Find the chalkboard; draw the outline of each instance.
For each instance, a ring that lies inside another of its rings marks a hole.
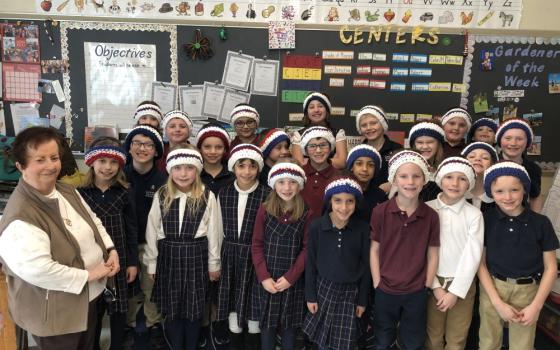
[[[334,107],[344,107],[344,115],[331,117],[333,127],[346,129],[348,134],[355,135],[355,118],[350,115],[366,104],[378,104],[394,115],[409,114],[439,115],[449,108],[459,105],[461,94],[456,92],[411,92],[411,84],[421,82],[444,82],[460,85],[463,79],[463,64],[416,64],[408,62],[397,63],[392,60],[393,53],[423,55],[428,58],[432,55],[463,57],[464,39],[462,35],[438,34],[439,42],[435,46],[419,41],[412,45],[409,33],[396,34],[394,30],[387,35],[385,28],[379,42],[367,43],[368,31],[364,29],[365,42],[358,44],[343,44],[338,30],[296,30],[296,48],[291,50],[269,50],[268,45],[268,28],[226,28],[227,40],[220,40],[219,27],[187,26],[176,26],[177,68],[178,85],[201,84],[205,81],[221,81],[227,52],[231,50],[271,60],[280,60],[281,66],[286,55],[322,55],[324,50],[341,51],[352,51],[355,57],[350,61],[322,59],[320,90],[329,94]],[[169,64],[170,32],[128,30],[68,29],[66,33],[68,56],[70,60],[70,72],[71,100],[70,109],[74,150],[83,150],[83,129],[88,124],[83,49],[85,42],[155,43],[158,48],[158,60],[157,79],[161,81],[172,81],[173,68]],[[263,127],[294,125],[302,125],[301,121],[289,120],[289,115],[302,112],[301,103],[282,102],[283,79],[279,79],[279,95],[275,97],[252,95],[250,102],[260,111]],[[396,77],[391,74],[383,78],[387,83],[385,90],[352,88],[353,78],[363,78],[355,72],[358,65],[383,66],[406,69],[424,67],[433,69],[429,77]],[[215,53],[211,59],[191,61],[187,57],[184,45],[193,41],[196,29],[201,29],[203,35],[210,39]],[[61,36],[56,27],[53,44],[41,30],[41,59],[61,58]],[[329,88],[329,79],[335,76],[324,73],[324,66],[342,64],[351,66],[351,74],[343,77],[345,84],[343,88]],[[360,53],[386,54],[386,61],[358,60]],[[408,130],[412,123],[402,123],[397,119],[389,121],[391,130]],[[51,108],[54,95],[44,95],[45,100],[41,106],[41,115],[45,115]],[[389,91],[391,82],[400,82],[406,84],[406,92]],[[61,80],[61,73],[43,78]],[[354,35],[352,31],[345,31],[344,36]],[[404,39],[404,43],[397,43],[397,37]],[[6,120],[11,121],[8,111]]]
[[[536,137],[536,142],[529,154],[530,158],[539,161],[558,161],[558,155],[554,150],[560,149],[560,139],[556,133],[560,128],[560,119],[557,118],[560,99],[560,45],[541,38],[520,38],[510,37],[504,38],[481,36],[476,38],[469,94],[469,110],[476,114],[476,117],[488,116],[502,121],[511,117],[525,118],[531,123]],[[538,152],[541,155],[531,155]]]

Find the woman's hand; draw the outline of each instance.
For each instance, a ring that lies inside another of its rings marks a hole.
[[[315,314],[318,310],[318,303],[313,303],[307,302],[307,307],[308,309],[311,314]]]
[[[281,277],[276,281],[275,286],[276,290],[280,292],[282,292],[291,287],[291,285],[288,281],[288,280],[283,277]]]
[[[266,291],[272,294],[274,294],[278,292],[276,288],[275,287],[275,283],[273,279],[272,278],[268,278],[268,279],[262,281],[261,283]]]
[[[111,273],[111,269],[105,263],[101,263],[87,270],[88,272],[88,282],[95,281],[106,277]]]
[[[219,269],[218,271],[210,272],[209,270],[209,277],[210,281],[218,281],[220,278],[221,272]]]
[[[136,278],[138,271],[138,270],[137,266],[129,266],[126,271],[127,283],[132,283]]]
[[[111,270],[108,276],[109,277],[111,277],[115,275],[119,272],[120,268],[119,259],[117,251],[114,249],[109,252],[109,256],[105,264]]]

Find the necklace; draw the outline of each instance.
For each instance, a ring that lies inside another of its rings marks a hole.
[[[72,226],[72,222],[68,217],[68,213],[67,208],[65,202],[65,201],[60,198],[59,197],[59,200],[63,205],[66,216],[65,214],[66,217],[62,217],[63,221],[64,221],[65,225],[70,227]]]

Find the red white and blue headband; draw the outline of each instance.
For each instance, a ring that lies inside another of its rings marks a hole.
[[[329,202],[333,195],[341,193],[347,193],[353,195],[357,201],[361,200],[363,193],[361,188],[359,184],[354,180],[348,177],[342,177],[332,181],[326,186],[324,194],[324,198],[325,202]]]
[[[385,133],[388,129],[388,122],[385,113],[381,107],[373,105],[367,105],[362,107],[358,113],[356,117],[356,127],[358,132],[360,132],[360,124],[361,118],[367,115],[370,115],[376,118],[381,125]]]
[[[260,172],[263,168],[264,164],[263,156],[260,148],[252,144],[243,143],[234,147],[230,152],[228,163],[228,170],[233,172],[234,166],[236,162],[242,159],[250,159],[256,162]]]
[[[276,181],[286,178],[291,179],[296,181],[299,185],[300,190],[303,189],[306,179],[305,173],[303,169],[298,165],[293,163],[282,162],[274,165],[271,169],[268,176],[268,184],[273,190],[275,185]]]
[[[106,158],[114,159],[118,161],[120,167],[124,167],[126,160],[126,155],[122,147],[118,147],[106,145],[101,145],[99,146],[95,146],[89,149],[85,154],[85,164],[90,167],[97,159]]]
[[[134,117],[134,122],[138,122],[141,117],[146,116],[150,116],[155,118],[160,122],[162,121],[162,117],[163,115],[161,110],[157,105],[151,104],[144,104],[139,106],[138,106],[135,112]]]
[[[175,118],[183,120],[186,124],[190,135],[190,132],[193,128],[193,124],[188,115],[188,114],[180,110],[173,110],[168,112],[167,112],[164,117],[162,124],[162,128],[164,131],[166,127],[170,120],[175,119]]]
[[[203,166],[203,160],[201,155],[198,151],[191,149],[185,148],[172,150],[167,156],[166,161],[166,169],[168,173],[171,173],[171,169],[175,166],[180,165],[193,165],[197,170],[199,174],[202,170]]]
[[[251,106],[243,104],[244,105],[239,105],[234,108],[230,114],[231,124],[234,125],[237,120],[238,119],[243,117],[248,118],[249,118],[255,121],[257,125],[258,125],[260,121],[260,117],[259,114],[255,108]]]

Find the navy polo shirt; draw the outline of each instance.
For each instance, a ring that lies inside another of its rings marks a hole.
[[[369,222],[371,218],[373,208],[379,204],[385,202],[388,198],[386,193],[378,187],[370,183],[367,189],[363,193],[363,197],[361,201],[357,204],[355,215],[359,218],[367,222]]]
[[[523,157],[522,165],[526,170],[530,177],[531,183],[529,194],[529,198],[535,198],[539,196],[541,192],[541,181],[542,171],[540,167],[533,161]]]
[[[556,250],[560,246],[551,222],[546,216],[534,212],[526,207],[521,214],[515,217],[511,217],[503,213],[498,206],[484,213],[485,231],[486,263],[490,273],[512,278],[531,277],[544,271],[543,252]]]
[[[235,178],[234,174],[227,169],[224,165],[221,170],[216,177],[213,177],[203,169],[200,174],[201,180],[206,187],[217,197],[220,189],[233,182]]]
[[[370,246],[368,223],[353,216],[344,228],[339,229],[334,226],[328,212],[311,223],[307,251],[305,274],[306,301],[311,302],[317,302],[317,275],[335,283],[355,283],[358,287],[358,304],[366,307],[371,281],[371,277],[369,265],[369,254]]]

